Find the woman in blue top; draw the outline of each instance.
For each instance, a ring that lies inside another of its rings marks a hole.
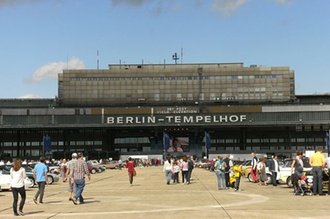
[[[218,156],[217,159],[217,161],[215,163],[215,171],[217,178],[218,186],[218,190],[225,189],[227,189],[225,181],[225,173],[226,163],[224,161],[222,156]]]

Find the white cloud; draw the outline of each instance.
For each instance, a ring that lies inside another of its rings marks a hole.
[[[36,83],[48,78],[55,79],[57,80],[58,74],[62,72],[64,68],[65,69],[86,69],[86,67],[83,61],[78,58],[73,57],[70,61],[66,62],[57,62],[49,63],[36,69],[33,73],[31,78],[27,80],[28,82],[32,83]]]
[[[24,4],[35,3],[44,1],[46,0],[0,0],[0,8],[3,7],[9,6],[17,4]]]
[[[294,0],[277,0],[275,1],[281,4],[285,4],[290,3]]]
[[[20,97],[17,98],[26,99],[32,99],[43,98],[45,98],[41,96],[36,94],[28,94],[24,95]]]
[[[132,6],[140,6],[151,1],[152,0],[112,0],[112,2],[114,5],[125,4]]]
[[[249,0],[213,0],[212,6],[212,10],[215,11],[219,11],[229,16],[232,15],[232,12],[242,5],[248,1]]]

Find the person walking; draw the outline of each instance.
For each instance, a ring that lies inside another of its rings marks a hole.
[[[77,160],[72,166],[73,166],[72,171],[70,169],[70,173],[71,183],[74,183],[76,187],[76,192],[72,200],[73,204],[77,205],[80,204],[84,204],[84,199],[82,195],[83,191],[85,187],[85,175],[87,175],[89,180],[91,180],[91,176],[89,171],[88,168],[87,164],[83,158],[83,153],[78,153],[77,156],[78,159]],[[78,204],[78,200],[79,198],[79,202]]]
[[[172,173],[173,164],[170,157],[169,156],[165,162],[164,161],[163,172],[165,172],[165,176],[167,185],[171,185],[170,184]]]
[[[38,205],[38,201],[37,200],[39,196],[39,204],[43,204],[43,199],[44,195],[45,185],[48,185],[48,173],[47,175],[48,170],[47,166],[45,164],[46,158],[43,156],[42,155],[39,159],[39,163],[36,165],[35,165],[33,173],[34,177],[34,181],[38,184],[38,189],[33,199],[34,203]]]
[[[74,182],[71,181],[70,172],[73,168],[74,163],[77,161],[77,153],[73,153],[72,155],[72,159],[67,163],[66,178],[67,181],[68,179],[69,187],[68,191],[69,193],[69,201],[72,201],[73,199],[73,195],[75,191],[75,186]]]
[[[135,168],[134,170],[135,166],[135,163],[131,157],[130,156],[126,164],[126,167],[128,171],[128,174],[130,186],[132,186],[134,176]]]
[[[257,166],[258,173],[259,179],[259,185],[263,185],[267,186],[268,184],[267,185],[268,178],[266,172],[266,168],[265,159],[267,158],[263,157],[260,157],[259,160],[259,162]]]
[[[303,174],[303,166],[304,166],[302,158],[303,156],[303,152],[299,150],[296,153],[296,157],[293,159],[291,167],[291,173],[296,174],[298,177],[299,179]]]
[[[62,178],[62,181],[65,182],[66,182],[67,178],[66,177],[67,167],[67,163],[66,159],[63,159],[61,164],[60,165],[60,174]]]
[[[254,152],[252,152],[251,155],[252,160],[251,163],[252,167],[250,173],[252,177],[254,183],[257,183],[258,182],[257,171],[257,166],[259,161]]]
[[[272,159],[269,164],[269,169],[272,173],[272,182],[273,186],[277,186],[277,177],[280,171],[278,160],[278,156],[275,154],[274,154]]]
[[[182,176],[182,184],[185,184],[185,180],[186,180],[186,184],[188,184],[188,166],[187,157],[185,156],[183,157],[182,158],[181,166]]]
[[[216,161],[215,164],[215,171],[217,178],[218,190],[224,189],[228,189],[227,188],[225,181],[225,173],[226,165],[225,161],[224,161],[222,156],[218,156]]]
[[[294,190],[294,194],[297,194],[299,191],[299,183],[298,183],[301,178],[304,174],[303,173],[304,164],[302,159],[303,155],[303,152],[299,150],[296,152],[296,156],[297,157],[293,158],[291,168],[291,179],[293,186]]]
[[[24,179],[26,178],[26,174],[25,170],[22,166],[22,162],[21,159],[16,159],[13,166],[10,170],[11,182],[11,188],[13,196],[13,208],[14,216],[20,216],[18,215],[24,216],[23,209],[25,203],[26,197],[26,193],[24,185]],[[21,196],[21,200],[19,205],[19,209],[17,212],[18,194]]]
[[[315,196],[317,194],[317,191],[320,196],[323,195],[324,195],[322,189],[322,173],[323,169],[325,166],[325,158],[323,154],[322,153],[322,148],[318,148],[316,152],[317,153],[312,154],[309,161],[311,166],[312,166],[313,178],[313,185],[316,185],[314,186],[313,187],[313,192]]]
[[[230,157],[230,154],[226,154],[226,158],[224,160],[225,164],[226,162],[225,177],[226,187],[229,188],[231,188],[230,179],[230,171],[233,166],[233,163]]]
[[[174,160],[173,163],[173,167],[172,171],[173,175],[173,183],[175,184],[179,183],[179,175],[180,169],[179,162],[176,160]]]
[[[192,172],[194,168],[195,164],[194,165],[193,155],[190,155],[188,158],[188,171],[187,180],[187,184],[190,184],[191,182]]]

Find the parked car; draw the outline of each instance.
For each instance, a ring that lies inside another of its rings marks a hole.
[[[7,170],[3,168],[1,168],[0,171],[0,188],[3,190],[10,190],[11,188],[11,180],[12,180],[10,175],[10,171]],[[27,176],[24,180],[24,184],[26,189],[33,187],[33,183]]]
[[[245,160],[242,164],[242,173],[244,173],[246,168],[248,168],[252,166],[252,160]],[[247,175],[243,174],[243,175],[247,177]]]
[[[210,162],[212,163],[206,163],[206,165],[204,167],[205,170],[214,171],[214,167],[215,161]]]
[[[215,161],[214,160],[202,159],[199,161],[195,162],[195,166],[201,168],[209,170],[207,169],[209,169],[211,164],[214,164]]]
[[[106,170],[106,168],[104,166],[100,165],[94,165],[99,168],[99,173],[100,173]]]
[[[88,169],[90,173],[94,174],[98,172],[99,172],[99,168],[95,166],[94,167],[91,163],[87,163]]]
[[[96,160],[89,160],[88,162],[92,163],[94,165],[100,165],[100,163]]]
[[[59,165],[49,165],[48,167],[48,171],[51,173],[56,174],[60,174],[60,169]]]
[[[280,182],[283,183],[287,184],[288,187],[293,187],[291,176],[292,172],[291,171],[291,167],[293,160],[293,159],[289,158],[291,159],[286,159],[284,160],[284,164],[281,168],[280,166]],[[312,168],[309,163],[309,157],[308,159],[307,157],[302,159],[303,161],[303,170],[304,172],[308,172],[312,170]]]
[[[48,184],[53,184],[54,182],[58,182],[59,180],[59,176],[56,174],[48,172],[47,174],[48,176]],[[33,176],[33,167],[28,165],[23,165],[24,168],[25,166],[26,172],[27,173],[32,173]]]
[[[97,165],[92,164],[91,162],[87,162],[87,165],[90,173],[94,174],[96,173],[100,173],[104,171],[105,169],[105,167]]]
[[[118,163],[117,161],[104,161],[106,162],[102,162],[101,165],[105,167],[107,169],[117,169],[119,164]]]

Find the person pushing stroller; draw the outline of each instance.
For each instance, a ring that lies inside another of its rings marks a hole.
[[[298,191],[297,190],[299,187],[299,181],[303,175],[303,163],[302,159],[303,155],[302,151],[298,150],[296,153],[296,155],[295,159],[293,159],[291,167],[291,171],[292,175],[291,176],[292,182],[294,189],[294,193],[295,195]]]

